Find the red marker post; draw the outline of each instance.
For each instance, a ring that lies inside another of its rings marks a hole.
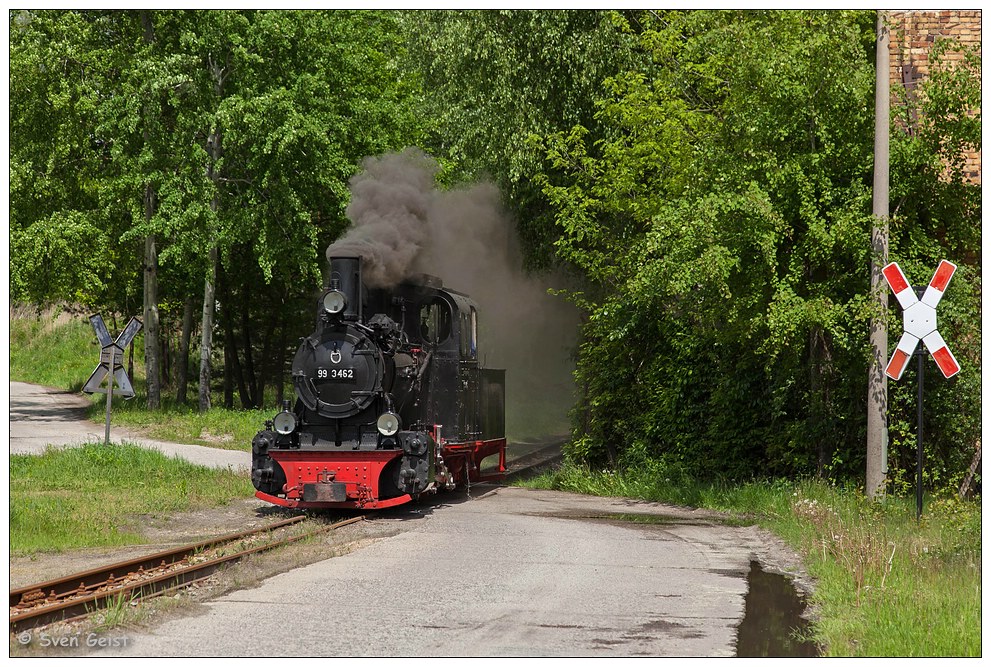
[[[923,418],[924,378],[924,351],[918,347],[920,340],[932,356],[944,377],[951,378],[961,371],[959,365],[937,328],[936,309],[957,267],[951,262],[942,259],[926,289],[919,288],[920,295],[911,286],[898,264],[893,262],[884,267],[882,273],[903,309],[904,332],[885,370],[886,375],[896,381],[901,378],[911,356],[917,353],[919,385],[917,404],[917,520],[921,517],[922,505]]]

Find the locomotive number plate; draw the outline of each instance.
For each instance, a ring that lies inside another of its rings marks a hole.
[[[354,383],[356,382],[355,372],[354,368],[317,368],[313,380],[321,382]]]
[[[303,502],[343,502],[347,501],[346,483],[334,482],[331,483],[303,484]]]

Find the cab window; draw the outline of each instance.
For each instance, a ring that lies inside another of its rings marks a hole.
[[[419,316],[420,324],[420,337],[423,342],[435,345],[444,342],[451,334],[451,313],[447,304],[439,299],[421,307]]]

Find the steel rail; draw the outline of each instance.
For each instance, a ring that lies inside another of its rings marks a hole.
[[[158,595],[173,591],[209,577],[220,567],[249,555],[288,544],[362,520],[362,516],[335,523],[304,533],[195,563],[190,563],[190,558],[203,551],[301,522],[306,518],[299,516],[260,528],[141,557],[43,583],[23,587],[10,591],[10,631],[21,630],[91,613],[105,606],[113,599],[129,596],[130,600]]]
[[[504,477],[504,483],[530,478],[539,474],[560,463],[563,458],[562,449],[564,442],[560,441],[548,444],[532,452],[514,460],[507,462],[507,470]]]
[[[298,516],[255,529],[228,535],[116,563],[52,580],[15,589],[10,591],[10,607],[22,607],[38,598],[37,593],[42,593],[42,598],[55,597],[62,597],[75,591],[82,587],[86,589],[105,583],[111,577],[118,579],[134,572],[151,569],[183,560],[200,550],[210,548],[259,533],[267,532],[302,521],[306,517]],[[43,591],[49,591],[49,595],[44,595]]]

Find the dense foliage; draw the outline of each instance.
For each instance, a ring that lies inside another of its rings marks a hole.
[[[425,116],[433,119],[427,149],[445,160],[447,178],[453,180],[491,178],[504,194],[508,208],[515,213],[528,267],[542,269],[555,262],[552,243],[556,235],[552,213],[536,179],[541,169],[545,151],[533,139],[577,125],[596,128],[595,105],[603,79],[642,60],[632,36],[615,28],[623,20],[621,14],[580,10],[552,11],[501,10],[497,11],[424,11],[403,13],[403,23],[410,42],[409,60],[423,81],[424,92],[419,103]]]
[[[572,455],[580,460],[627,464],[660,457],[697,473],[729,476],[819,474],[859,476],[864,468],[868,339],[874,67],[873,12],[672,12],[644,15],[636,36],[652,62],[647,71],[622,72],[609,79],[596,116],[608,133],[597,137],[581,126],[547,138],[550,167],[543,181],[561,229],[556,251],[587,278],[588,288],[572,296],[588,313],[577,373],[584,393]],[[915,284],[926,284],[941,256],[963,263],[941,308],[940,320],[965,370],[952,382],[930,380],[926,403],[932,480],[964,474],[980,431],[979,302],[979,187],[963,184],[958,171],[944,172],[941,160],[963,145],[980,145],[973,123],[960,115],[960,91],[979,89],[979,73],[960,67],[947,82],[936,76],[927,88],[924,130],[896,133],[893,159],[898,203],[891,223],[892,259],[899,261]],[[906,424],[914,408],[910,380],[894,387],[890,411],[894,478],[904,481],[915,431]],[[896,306],[891,309],[896,339],[901,318]]]

